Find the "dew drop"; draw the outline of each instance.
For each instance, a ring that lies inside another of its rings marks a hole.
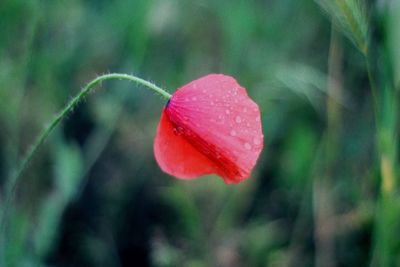
[[[225,111],[226,114],[230,114],[230,112],[227,108]]]
[[[237,134],[238,133],[234,130],[231,130],[230,133],[231,136],[236,136]]]
[[[176,135],[181,135],[183,132],[183,128],[179,126],[173,129],[173,133]]]
[[[258,122],[260,121],[260,117],[256,117],[255,121]]]
[[[246,150],[250,150],[252,148],[250,144],[246,142],[244,145],[244,146]]]
[[[253,143],[256,145],[259,145],[260,143],[260,139],[256,137],[253,139]]]
[[[240,123],[242,120],[240,116],[236,116],[235,121],[237,122],[235,123]]]
[[[247,108],[243,108],[243,112],[246,113],[247,112]]]
[[[192,100],[195,101],[198,99],[196,97],[192,97]]]

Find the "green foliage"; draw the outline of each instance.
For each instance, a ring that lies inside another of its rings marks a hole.
[[[317,3],[331,16],[332,20],[343,32],[356,46],[361,52],[365,54],[368,52],[369,44],[369,31],[367,11],[366,5],[366,1],[362,0],[316,0]]]

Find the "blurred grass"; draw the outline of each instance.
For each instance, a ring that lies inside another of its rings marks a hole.
[[[400,266],[399,245],[395,234],[399,230],[397,130],[397,102],[400,83],[399,1],[322,1],[329,16],[313,1],[276,0],[260,1],[184,1],[174,0],[74,1],[4,0],[0,2],[0,178],[3,197],[7,179],[18,161],[45,124],[82,86],[99,74],[113,72],[133,73],[171,90],[207,73],[220,72],[235,76],[260,106],[265,137],[265,149],[251,178],[237,186],[226,186],[219,178],[212,176],[188,182],[177,180],[162,173],[153,159],[152,143],[163,102],[144,90],[132,90],[132,85],[119,82],[106,83],[86,100],[60,127],[36,156],[19,185],[15,210],[12,214],[2,263],[11,266],[335,266]],[[380,124],[375,124],[365,58],[366,50],[371,61],[371,71],[377,83]],[[393,175],[392,193],[387,197],[381,190],[386,165]]]

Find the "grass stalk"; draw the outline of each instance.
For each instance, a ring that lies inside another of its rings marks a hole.
[[[313,193],[313,203],[315,227],[314,237],[316,250],[315,255],[315,266],[336,266],[335,257],[335,221],[334,196],[331,189],[332,187],[335,166],[338,153],[341,117],[340,106],[332,96],[335,96],[340,99],[342,94],[341,76],[342,56],[342,52],[339,37],[332,24],[328,68],[328,76],[326,104],[326,129],[323,141],[323,159],[321,163],[322,172],[319,176],[314,178]]]
[[[376,132],[376,142],[380,179],[380,183],[379,194],[376,209],[376,215],[374,229],[374,244],[371,261],[371,266],[394,266],[394,262],[393,253],[395,249],[392,235],[395,230],[393,222],[396,218],[396,197],[395,193],[396,181],[396,175],[395,171],[396,167],[397,149],[397,114],[398,110],[397,106],[396,91],[387,81],[383,80],[379,87],[375,77],[379,74],[373,67],[372,61],[371,48],[365,55],[365,62],[370,87],[375,118]]]

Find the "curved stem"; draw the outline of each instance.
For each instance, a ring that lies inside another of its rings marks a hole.
[[[96,85],[104,81],[108,80],[117,79],[121,80],[123,79],[138,83],[145,86],[159,94],[168,100],[172,96],[169,93],[157,86],[147,81],[137,77],[125,74],[112,73],[114,74],[106,74],[98,77],[86,85],[77,96],[75,96],[59,114],[55,118],[39,137],[36,140],[28,151],[22,162],[20,166],[17,170],[11,181],[11,188],[7,188],[10,190],[13,190],[18,181],[17,181],[21,174],[27,166],[30,161],[35,153],[38,149],[44,142],[57,125],[61,122],[63,118],[71,112],[85,97],[87,95],[92,91]]]
[[[95,86],[107,80],[127,80],[144,86],[154,91],[166,99],[170,99],[172,95],[161,88],[150,82],[132,75],[115,73],[101,75],[87,84],[79,93],[79,94],[72,99],[53,120],[43,132],[39,136],[30,148],[26,154],[18,168],[8,182],[5,194],[6,195],[3,212],[1,220],[1,224],[0,233],[5,234],[4,229],[7,218],[7,213],[14,197],[17,185],[22,174],[37,151],[54,129],[81,101],[93,90]]]

